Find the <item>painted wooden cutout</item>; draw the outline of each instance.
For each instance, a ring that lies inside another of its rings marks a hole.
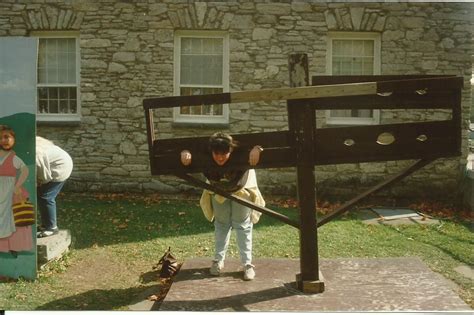
[[[0,115],[0,258],[0,276],[12,278],[21,278],[32,279],[36,278],[36,229],[35,218],[36,212],[35,159],[36,70],[37,50],[37,40],[33,38],[17,37],[0,38],[0,92],[1,96]]]

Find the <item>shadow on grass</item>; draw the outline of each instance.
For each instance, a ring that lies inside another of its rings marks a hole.
[[[55,300],[37,307],[36,310],[110,310],[123,308],[131,304],[131,303],[145,292],[150,291],[159,291],[161,287],[158,283],[154,285],[144,286],[122,289],[111,289],[107,290],[97,289],[92,290],[60,299]]]
[[[444,231],[437,229],[433,228],[429,229],[433,232],[439,235],[436,242],[425,237],[411,233],[407,230],[402,230],[394,226],[389,226],[392,230],[402,235],[407,238],[416,238],[416,241],[436,248],[450,257],[459,262],[468,265],[472,265],[472,259],[469,258],[469,252],[466,246],[466,251],[460,250],[459,248],[455,249],[451,248],[454,244],[465,244],[471,247],[474,243],[472,240],[465,239],[450,235]],[[466,229],[471,230],[470,223],[462,223],[458,222],[457,224],[463,225]],[[467,253],[464,257],[461,253]]]
[[[70,230],[74,241],[74,249],[88,248],[96,245],[100,246],[131,242],[145,241],[159,238],[178,237],[208,233],[212,233],[214,229],[213,224],[205,219],[197,201],[162,201],[151,203],[139,200],[99,200],[82,196],[77,198],[73,197],[58,199],[58,224],[61,228]],[[255,227],[274,226],[281,226],[285,224],[273,218],[263,215]],[[271,207],[277,211],[295,220],[298,214],[296,209],[282,209]]]

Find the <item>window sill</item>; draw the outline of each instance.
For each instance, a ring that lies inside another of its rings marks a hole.
[[[36,119],[38,125],[44,125],[65,126],[65,125],[69,126],[73,126],[80,125],[81,123],[81,117],[77,115],[78,116],[66,116],[68,117],[61,116],[47,115],[41,114],[37,114]]]

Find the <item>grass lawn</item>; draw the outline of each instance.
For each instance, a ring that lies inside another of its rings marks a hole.
[[[152,269],[169,245],[180,261],[193,257],[213,257],[213,225],[205,220],[196,201],[174,201],[114,195],[100,196],[65,194],[58,200],[59,212],[58,217],[60,228],[70,230],[73,238],[72,250],[61,260],[49,264],[40,274],[36,281],[3,281],[0,285],[0,309],[13,310],[125,310],[145,289],[156,287],[157,273]],[[427,226],[411,225],[394,227],[381,225],[365,225],[354,215],[347,215],[318,229],[319,243],[319,254],[321,258],[359,257],[389,257],[416,256],[421,258],[431,269],[456,283],[455,290],[468,305],[474,307],[473,295],[474,286],[472,281],[453,270],[460,265],[472,265],[474,259],[472,223],[459,220],[440,220],[440,224]],[[254,257],[299,258],[298,233],[296,229],[263,215],[254,230]],[[277,207],[269,203],[269,207],[296,219],[297,209]],[[229,256],[238,257],[234,234],[229,251]]]

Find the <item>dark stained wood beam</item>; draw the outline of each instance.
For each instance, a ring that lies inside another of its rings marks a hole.
[[[454,121],[443,121],[365,126],[315,129],[317,135],[314,139],[314,165],[320,165],[367,162],[375,162],[410,159],[451,157],[459,155],[459,143],[456,139],[457,133],[457,126]],[[153,142],[151,159],[154,161],[152,175],[172,174],[184,170],[188,173],[204,172],[214,166],[207,150],[208,137],[157,140]],[[250,149],[257,144],[263,145],[264,149],[259,164],[254,168],[296,167],[296,151],[290,137],[291,133],[287,131],[256,134],[249,134],[235,135],[236,139],[240,141],[241,148],[235,151],[232,161],[222,168],[229,169],[249,169],[248,154]],[[180,152],[185,149],[190,150],[193,156],[193,163],[185,168],[180,162]],[[393,135],[395,141],[389,145],[382,145],[377,143],[378,136],[384,133],[389,133]],[[349,141],[353,141],[353,145],[347,145]]]
[[[315,206],[316,202],[315,179],[314,169],[315,159],[316,114],[313,108],[302,100],[288,100],[287,105],[289,132],[294,150],[296,154],[295,158],[295,162],[297,177],[297,193],[299,206],[300,222],[300,267],[301,273],[297,275],[297,287],[304,292],[320,293],[324,291],[324,284],[320,278],[319,268],[318,245],[318,239],[316,222],[316,211]],[[289,60],[290,86],[303,86],[309,84],[308,58],[306,54],[291,54]]]
[[[176,96],[153,98],[148,98],[143,100],[144,109],[179,107],[180,106],[195,106],[217,104],[244,103],[248,102],[267,101],[330,98],[355,96],[374,95],[387,93],[402,94],[413,94],[426,92],[426,95],[443,91],[457,89],[463,84],[463,77],[424,77],[412,79],[388,80],[382,80],[378,82],[369,81],[371,82],[361,81],[365,79],[359,76],[359,80],[354,79],[349,83],[329,84],[327,80],[325,84],[315,85],[318,81],[313,78],[313,82],[313,86],[307,86],[283,88],[266,89],[215,94],[184,96]],[[371,77],[364,77],[367,81]],[[341,81],[345,77],[339,77]]]

